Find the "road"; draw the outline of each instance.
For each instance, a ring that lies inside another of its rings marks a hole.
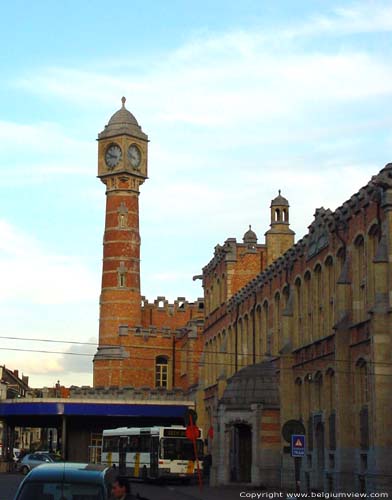
[[[132,492],[150,500],[223,500],[235,500],[240,499],[240,491],[251,491],[243,486],[233,487],[229,487],[211,488],[207,486],[203,486],[202,492],[197,484],[185,485],[180,485],[175,483],[171,484],[157,485],[132,482]],[[24,477],[19,474],[0,473],[0,500],[13,500],[17,487]]]

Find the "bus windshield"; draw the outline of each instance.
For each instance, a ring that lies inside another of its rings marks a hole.
[[[190,440],[182,438],[163,438],[161,441],[160,456],[162,459],[177,460],[195,460],[193,442]],[[196,439],[196,446],[198,457],[200,460],[203,455],[203,443],[201,439]]]

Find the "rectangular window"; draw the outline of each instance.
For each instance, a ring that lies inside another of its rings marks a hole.
[[[157,364],[156,367],[156,387],[158,387],[167,388],[168,372],[168,365],[166,364]]]

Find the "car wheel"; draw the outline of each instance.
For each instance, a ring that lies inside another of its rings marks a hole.
[[[24,475],[27,475],[29,471],[29,468],[27,466],[23,466],[21,469],[21,473]]]

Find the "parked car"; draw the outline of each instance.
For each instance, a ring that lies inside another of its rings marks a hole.
[[[40,453],[34,452],[36,453],[31,453],[27,454],[18,462],[16,467],[17,471],[25,475],[29,472],[34,468],[43,464],[52,462],[59,461],[59,459],[55,454],[45,453]]]
[[[108,486],[106,477],[107,467],[93,464],[71,463],[47,463],[36,468],[27,475],[19,487],[14,500],[103,500],[108,499]]]

